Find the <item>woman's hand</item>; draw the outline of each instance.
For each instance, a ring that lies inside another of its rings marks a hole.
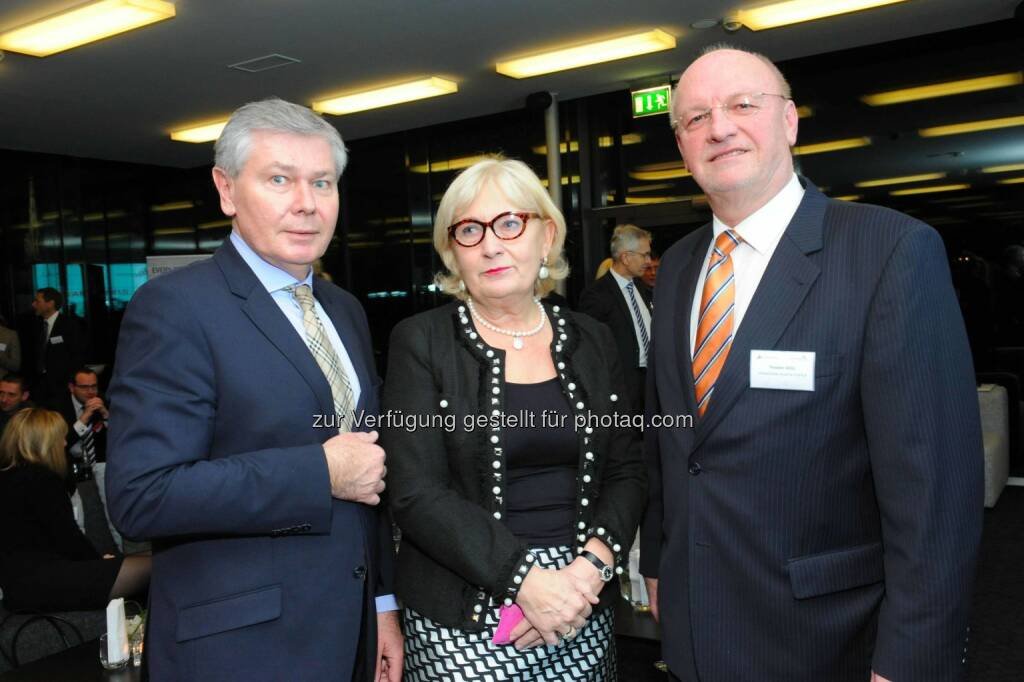
[[[519,637],[527,633],[532,626],[547,644],[556,645],[560,636],[582,628],[592,611],[592,606],[600,603],[597,594],[582,581],[563,570],[544,569],[534,565],[523,581],[516,600],[523,612],[526,619],[511,632],[511,637],[520,647]]]

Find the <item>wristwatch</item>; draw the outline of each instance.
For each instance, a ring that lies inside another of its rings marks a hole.
[[[596,567],[599,572],[602,581],[608,582],[614,577],[614,572],[612,568],[603,562],[600,558],[590,551],[584,550],[580,555]]]

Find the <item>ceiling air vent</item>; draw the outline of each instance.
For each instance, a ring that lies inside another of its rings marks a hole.
[[[257,73],[284,66],[297,63],[301,63],[301,60],[289,57],[281,54],[275,53],[243,61],[229,65],[230,68],[250,73]]]

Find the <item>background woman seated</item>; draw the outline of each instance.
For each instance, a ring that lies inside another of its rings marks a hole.
[[[0,439],[0,545],[5,549],[0,556],[0,586],[3,590],[5,607],[12,610],[54,611],[103,609],[111,598],[135,596],[145,591],[149,581],[151,559],[147,556],[124,557],[99,554],[76,524],[65,484],[67,465],[64,451],[67,426],[59,413],[39,408],[27,408],[16,413],[10,420]]]

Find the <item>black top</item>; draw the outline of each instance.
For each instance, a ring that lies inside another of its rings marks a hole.
[[[0,547],[4,547],[0,559],[0,580],[6,582],[8,576],[17,575],[47,561],[60,558],[77,560],[100,559],[99,555],[75,522],[72,507],[62,478],[41,465],[25,464],[0,472]]]
[[[530,547],[562,546],[571,544],[578,462],[578,442],[568,404],[557,379],[553,378],[547,381],[531,384],[506,383],[505,411],[506,415],[525,415],[523,425],[508,429],[506,436],[507,472],[506,526]]]

